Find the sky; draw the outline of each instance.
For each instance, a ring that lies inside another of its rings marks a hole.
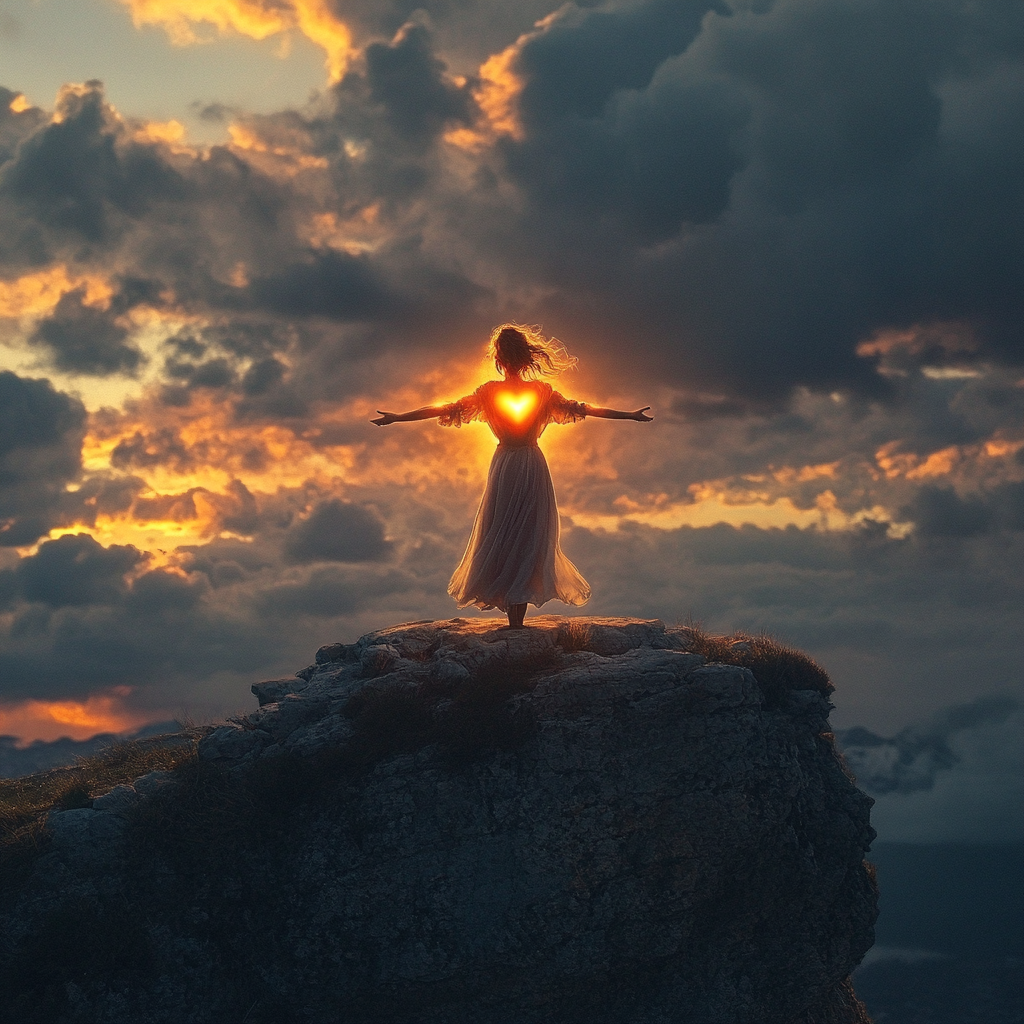
[[[580,360],[555,386],[569,397],[624,409],[653,406],[652,424],[595,420],[550,428],[543,438],[562,512],[563,546],[594,588],[584,613],[700,622],[713,632],[765,631],[812,654],[836,682],[834,726],[871,793],[881,838],[918,842],[1024,840],[1024,188],[1024,7],[998,0],[615,0],[605,3],[463,0],[8,0],[0,4],[0,731],[21,743],[132,729],[178,716],[206,722],[251,708],[251,682],[295,672],[320,646],[399,622],[459,615],[445,589],[465,546],[494,443],[485,426],[370,425],[373,413],[456,399],[495,374],[484,358],[490,328],[507,320],[540,325]]]

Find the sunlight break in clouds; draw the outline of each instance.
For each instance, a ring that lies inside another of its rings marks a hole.
[[[66,293],[83,288],[83,304],[101,308],[105,306],[113,293],[113,289],[103,277],[89,272],[69,273],[66,265],[60,262],[45,269],[26,274],[11,281],[0,280],[0,318],[38,317],[52,310]]]
[[[104,693],[94,693],[83,701],[53,701],[29,700],[8,704],[0,704],[0,735],[13,735],[25,738],[20,745],[24,746],[32,739],[50,741],[65,737],[77,740],[90,738],[98,733],[123,733],[139,727],[154,718],[151,711],[141,712],[128,708],[124,701],[131,693],[131,687],[117,686]]]
[[[205,40],[196,26],[211,25],[219,33],[235,32],[259,40],[297,30],[326,51],[326,65],[331,81],[340,81],[348,64],[352,49],[351,35],[346,25],[334,17],[323,0],[285,0],[279,3],[269,3],[258,0],[121,0],[129,7],[135,26],[153,25],[162,26],[176,45],[192,45]]]

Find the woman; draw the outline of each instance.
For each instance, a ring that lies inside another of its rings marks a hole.
[[[577,363],[555,339],[545,339],[536,329],[507,323],[492,331],[489,351],[503,380],[486,382],[471,395],[447,405],[431,406],[405,413],[379,412],[378,425],[438,418],[441,425],[458,427],[477,418],[484,420],[499,440],[469,543],[447,589],[462,608],[472,603],[482,609],[497,608],[507,613],[511,629],[522,627],[528,603],[540,606],[554,597],[569,605],[583,605],[590,597],[590,587],[560,548],[558,513],[550,473],[537,441],[549,422],[570,423],[591,416],[648,422],[647,406],[633,413],[597,407],[564,398],[539,376],[554,376]]]

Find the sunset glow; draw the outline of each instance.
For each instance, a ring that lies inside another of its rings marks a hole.
[[[93,694],[84,701],[51,701],[29,700],[13,703],[0,703],[0,735],[17,735],[24,745],[33,740],[50,741],[64,737],[79,740],[88,738],[99,733],[122,733],[137,729],[152,719],[152,712],[141,712],[127,708],[125,701],[132,691],[127,687],[116,687],[105,693]]]
[[[277,4],[268,4],[253,0],[121,0],[130,10],[135,26],[157,25],[165,30],[176,45],[185,46],[205,41],[204,27],[208,26],[218,33],[235,32],[259,41],[295,29],[325,50],[327,70],[332,81],[340,80],[348,63],[352,46],[351,35],[347,27],[335,17],[323,0],[290,0]]]
[[[9,281],[0,281],[0,317],[14,318],[41,315],[53,309],[63,295],[78,289],[83,290],[83,301],[85,305],[103,308],[114,292],[107,280],[98,275],[89,273],[69,273],[66,265],[61,263],[46,269],[26,274]]]

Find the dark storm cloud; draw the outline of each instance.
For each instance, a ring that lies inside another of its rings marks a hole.
[[[965,324],[973,344],[954,353],[938,349],[939,362],[1020,361],[1023,210],[1017,183],[1024,168],[1018,125],[1024,102],[1024,8],[999,2],[909,1],[905,4],[788,0],[769,6],[686,0],[642,0],[630,4],[565,5],[517,44],[510,66],[523,85],[514,102],[522,133],[466,157],[468,174],[456,182],[441,155],[440,133],[479,118],[480,81],[453,79],[446,67],[457,21],[480,23],[496,5],[437,3],[408,23],[405,4],[371,5],[345,13],[369,39],[345,78],[306,110],[236,118],[257,142],[255,150],[213,147],[202,160],[138,139],[105,108],[97,85],[64,95],[59,122],[18,127],[20,146],[0,171],[1,246],[12,269],[72,254],[129,267],[153,306],[169,288],[186,309],[264,340],[250,358],[271,359],[302,334],[305,356],[292,372],[315,395],[351,388],[356,377],[328,355],[345,351],[349,364],[401,349],[447,348],[487,326],[499,305],[612,356],[629,337],[637,370],[680,388],[679,411],[699,417],[780,407],[799,385],[893,398],[894,384],[875,373],[881,355],[857,356],[857,345],[882,330]],[[74,324],[40,327],[39,342],[96,371],[131,369],[130,345],[116,337],[118,315],[138,299],[125,282],[104,323],[98,311],[79,312]],[[301,227],[326,210],[343,221],[372,213],[378,237],[362,255],[310,243]],[[307,177],[271,173],[274,152],[317,163]],[[307,407],[271,387],[264,414],[306,415]],[[184,405],[191,387],[217,383],[191,377],[170,385],[166,401]],[[241,262],[249,283],[225,284]],[[81,339],[96,335],[96,353]]]
[[[675,383],[697,391],[778,402],[796,384],[880,394],[882,385],[869,362],[854,355],[857,343],[877,330],[946,321],[971,323],[978,343],[966,359],[1020,359],[1023,210],[1017,184],[1024,168],[1024,144],[1009,124],[1024,102],[1024,8],[1002,4],[812,2],[789,0],[765,9],[706,14],[694,39],[695,7],[636,4],[621,12],[564,9],[520,48],[515,67],[526,80],[522,98],[524,138],[504,144],[507,168],[531,200],[518,221],[492,221],[492,244],[511,241],[514,258],[556,287],[544,313],[547,323],[565,322],[605,343],[626,336]],[[638,55],[634,80],[620,81],[630,53]],[[620,30],[623,57],[611,60],[616,27]],[[672,43],[658,52],[653,37]]]
[[[413,581],[408,573],[392,571],[382,574],[357,573],[335,567],[316,568],[305,578],[297,581],[281,580],[261,592],[256,603],[264,614],[308,616],[321,619],[328,619],[355,613],[389,595],[408,593]]]
[[[995,518],[992,509],[982,500],[975,497],[961,498],[951,487],[925,486],[919,490],[914,503],[901,511],[901,515],[915,522],[923,536],[944,538],[976,536],[989,531]]]
[[[111,125],[99,82],[91,82],[78,94],[65,94],[63,120],[49,124],[22,143],[16,158],[0,170],[0,202],[9,201],[29,212],[35,222],[56,232],[96,244],[109,243],[122,225],[122,218],[140,219],[160,200],[182,199],[185,187],[179,175],[149,147],[118,139],[117,126]]]
[[[387,315],[390,308],[400,300],[391,294],[367,258],[328,250],[324,252],[309,252],[304,260],[293,263],[280,273],[254,280],[247,290],[248,295],[256,306],[284,316],[307,315],[328,317],[340,321],[366,320]]]
[[[45,121],[45,113],[37,107],[30,107],[18,112],[11,109],[11,104],[19,94],[0,86],[0,166],[10,159],[20,141]]]
[[[1020,706],[1018,701],[1006,695],[991,695],[977,698],[970,703],[952,706],[937,714],[928,725],[909,725],[891,737],[880,736],[865,728],[858,727],[837,731],[836,738],[860,785],[871,794],[906,793],[932,789],[939,772],[952,770],[961,760],[950,744],[954,737],[965,731],[1004,723]]]
[[[356,562],[380,561],[389,557],[392,545],[384,537],[384,523],[374,511],[359,504],[332,499],[319,503],[309,516],[291,528],[284,547],[289,560],[298,563],[307,563],[319,561]]]
[[[65,500],[65,485],[78,477],[81,469],[81,446],[86,412],[79,401],[55,390],[48,381],[22,378],[7,371],[0,371],[0,546],[29,545],[61,520],[60,510]]]
[[[446,65],[434,54],[430,33],[423,25],[409,24],[391,44],[373,43],[365,49],[366,75],[371,100],[381,104],[388,122],[400,136],[418,143],[426,142],[440,133],[446,126],[456,123],[469,124],[473,116],[471,97],[465,89],[455,84],[446,73]]]
[[[41,602],[55,608],[59,607],[117,603],[127,592],[125,574],[146,557],[132,545],[113,545],[107,549],[85,534],[64,536],[43,543],[36,554],[23,559],[13,571],[20,593],[28,602]]]
[[[80,288],[63,294],[52,313],[39,322],[31,339],[34,343],[46,345],[52,352],[54,365],[62,370],[100,376],[137,370],[142,360],[141,352],[126,342],[128,330],[113,319],[109,313],[83,304],[86,289]]]
[[[182,439],[178,431],[170,428],[163,428],[145,433],[138,429],[131,436],[121,439],[111,452],[110,460],[111,466],[120,469],[144,469],[162,465],[172,466],[179,470],[187,470],[196,464],[195,456]]]
[[[63,91],[54,122],[20,125],[19,144],[0,167],[0,261],[9,277],[59,261],[109,280],[115,289],[105,310],[83,303],[84,294],[69,291],[29,337],[61,369],[100,375],[138,371],[142,358],[131,341],[129,313],[141,306],[182,309],[206,321],[193,338],[208,357],[179,347],[165,363],[166,403],[186,407],[195,388],[230,388],[246,369],[229,358],[264,364],[263,376],[249,377],[240,411],[245,419],[307,416],[309,397],[351,389],[358,377],[337,358],[346,349],[351,361],[371,360],[398,344],[426,345],[448,335],[489,292],[449,262],[429,254],[422,211],[412,207],[427,198],[440,173],[436,150],[439,133],[448,126],[468,122],[474,112],[469,87],[452,79],[432,49],[427,28],[412,23],[390,43],[372,43],[363,64],[305,115],[293,111],[238,120],[253,148],[216,146],[195,156],[151,140],[106,105],[99,81]],[[372,252],[355,253],[309,241],[307,228],[323,212],[342,218],[380,215]],[[270,380],[271,359],[300,343],[306,356],[293,367],[296,386]],[[298,167],[313,167],[304,177],[293,178]],[[368,347],[358,335],[374,336]]]
[[[308,662],[325,633],[339,629],[339,617],[350,618],[377,607],[388,618],[388,605],[402,605],[418,582],[409,571],[381,566],[341,566],[281,567],[279,546],[256,538],[253,544],[221,539],[193,549],[184,574],[155,568],[139,574],[142,555],[129,545],[104,547],[82,534],[43,543],[37,554],[21,559],[12,570],[0,570],[0,605],[5,611],[0,648],[0,699],[30,697],[47,700],[84,696],[99,687],[129,685],[154,707],[175,710],[185,700],[231,709],[247,702],[248,687],[257,673],[292,671]],[[219,672],[240,676],[236,687],[227,693],[209,689],[211,677]],[[368,528],[357,514],[344,521],[367,530],[373,543],[373,524]],[[318,561],[333,558],[328,537]],[[378,557],[388,553],[376,537]]]
[[[284,376],[285,368],[280,361],[271,357],[259,361],[252,364],[245,374],[242,381],[242,388],[245,394],[250,397],[260,396],[276,385],[280,383]]]

